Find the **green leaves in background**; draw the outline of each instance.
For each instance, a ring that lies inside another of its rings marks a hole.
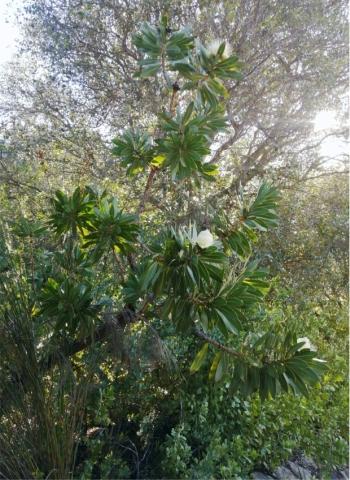
[[[15,235],[22,238],[30,237],[31,238],[39,238],[47,233],[47,229],[45,225],[38,221],[32,221],[24,217],[22,217],[13,223],[13,227],[12,230]]]

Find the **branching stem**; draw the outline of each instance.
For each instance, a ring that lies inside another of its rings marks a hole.
[[[237,358],[244,358],[244,355],[240,352],[234,350],[226,346],[205,334],[204,332],[197,328],[195,328],[194,331],[195,335],[197,336],[206,342],[214,346],[218,349],[227,353],[232,356],[236,357]]]

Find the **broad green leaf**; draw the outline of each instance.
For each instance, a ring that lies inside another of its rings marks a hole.
[[[208,350],[208,343],[205,343],[199,351],[190,367],[190,373],[192,374],[198,371],[202,365],[206,357]]]
[[[213,380],[215,378],[216,372],[222,356],[222,352],[220,351],[218,351],[215,356],[211,365],[209,373],[209,380]]]

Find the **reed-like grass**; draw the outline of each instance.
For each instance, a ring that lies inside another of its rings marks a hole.
[[[73,477],[76,455],[85,408],[88,380],[85,376],[78,379],[73,371],[69,359],[62,358],[58,366],[49,370],[44,369],[40,354],[40,343],[32,316],[32,307],[29,292],[31,287],[26,281],[17,263],[11,260],[8,267],[0,273],[0,478],[17,479],[41,478],[64,479]]]

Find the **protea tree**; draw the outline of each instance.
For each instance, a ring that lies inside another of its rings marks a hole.
[[[44,229],[28,225],[20,234],[32,245],[42,245],[42,235],[50,237],[50,249],[40,252],[40,261],[46,265],[39,273],[35,267],[35,251],[30,260],[32,314],[45,341],[40,346],[41,368],[50,368],[61,360],[53,346],[58,340],[60,354],[72,355],[89,348],[93,342],[105,341],[110,333],[110,317],[121,332],[126,325],[151,322],[155,319],[173,327],[179,336],[195,336],[194,349],[187,373],[195,375],[200,368],[208,370],[208,381],[227,381],[245,396],[257,391],[263,399],[283,391],[306,395],[310,385],[318,381],[323,366],[309,340],[292,326],[282,329],[265,331],[250,320],[268,293],[270,284],[268,272],[260,266],[255,246],[260,234],[276,226],[279,195],[273,186],[265,183],[248,192],[238,191],[229,210],[223,212],[212,185],[216,182],[223,190],[225,186],[221,172],[226,166],[213,164],[215,143],[231,120],[225,113],[225,102],[237,83],[241,81],[244,68],[224,40],[215,40],[206,46],[187,29],[175,30],[164,16],[158,25],[143,24],[133,40],[139,57],[133,81],[153,85],[155,93],[164,102],[158,117],[150,116],[147,123],[120,131],[114,141],[113,154],[124,168],[130,182],[144,186],[137,205],[131,203],[127,208],[106,192],[99,192],[87,187],[79,187],[71,195],[58,191],[52,202],[52,210]]]

